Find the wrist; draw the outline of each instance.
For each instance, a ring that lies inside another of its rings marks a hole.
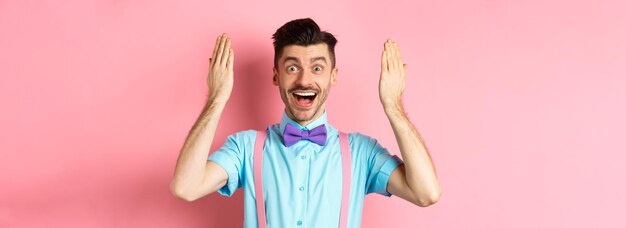
[[[402,102],[392,102],[394,103],[389,103],[383,104],[383,107],[385,112],[387,116],[391,116],[404,115],[404,109],[402,104],[400,103]]]
[[[402,104],[400,99],[381,99],[381,102],[385,111],[389,110],[390,111],[396,111],[402,109]]]
[[[215,106],[224,107],[226,104],[228,100],[228,98],[224,98],[215,96],[209,96],[209,97],[206,103],[206,106]]]

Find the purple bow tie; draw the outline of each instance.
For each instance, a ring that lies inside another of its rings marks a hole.
[[[283,134],[284,144],[288,147],[296,143],[301,140],[305,139],[313,142],[321,146],[325,145],[327,138],[327,131],[324,124],[321,125],[310,130],[301,130],[289,123],[285,127]]]

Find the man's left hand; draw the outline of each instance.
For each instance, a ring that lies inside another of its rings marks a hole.
[[[385,110],[392,108],[401,108],[401,99],[405,86],[406,64],[403,63],[399,48],[397,44],[391,40],[387,40],[384,45],[384,50],[381,59],[381,70],[379,86],[379,91],[380,99]]]

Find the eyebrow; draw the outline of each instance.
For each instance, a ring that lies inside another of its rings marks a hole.
[[[288,61],[293,61],[299,64],[300,64],[300,60],[297,58],[292,56],[288,56],[284,59],[283,63],[287,62]],[[327,63],[326,58],[324,56],[320,56],[318,57],[314,57],[310,59],[310,62],[323,61],[325,62],[323,63]]]
[[[327,63],[326,58],[323,56],[319,56],[321,57],[315,57],[311,59],[311,62],[314,62],[322,60],[325,62],[323,63]]]

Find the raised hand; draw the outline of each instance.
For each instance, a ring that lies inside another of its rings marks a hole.
[[[405,86],[406,64],[403,63],[399,48],[397,44],[391,40],[387,40],[384,44],[384,50],[381,59],[381,72],[379,86],[379,91],[380,99],[385,109],[392,108],[401,108],[401,99]]]
[[[387,189],[390,193],[421,207],[425,207],[437,202],[441,194],[441,187],[438,181],[432,160],[423,140],[414,125],[410,122],[408,117],[401,102],[402,94],[405,88],[406,63],[404,64],[397,44],[391,40],[387,40],[384,45],[384,49],[381,60],[381,74],[379,87],[380,97],[381,101],[394,133],[401,154],[404,161],[404,166],[400,166],[390,175]]]
[[[233,71],[234,57],[234,53],[231,47],[231,42],[226,34],[218,35],[212,56],[209,61],[209,69],[207,81],[209,92],[209,100],[221,102],[226,102],[230,96],[234,82]]]

